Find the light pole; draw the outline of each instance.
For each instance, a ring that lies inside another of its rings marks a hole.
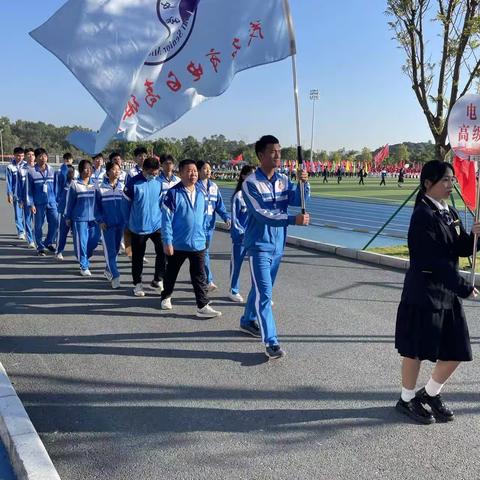
[[[3,140],[3,129],[0,129],[0,144],[1,160],[3,163],[4,159]]]
[[[313,102],[312,124],[311,138],[310,159],[310,165],[312,165],[313,157],[314,134],[315,112],[315,103],[319,98],[319,93],[318,89],[314,89],[310,90],[310,98]]]

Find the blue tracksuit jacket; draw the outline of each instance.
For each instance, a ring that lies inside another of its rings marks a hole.
[[[247,224],[245,232],[244,244],[246,249],[267,252],[279,252],[283,251],[286,240],[287,225],[295,225],[295,215],[287,215],[288,206],[301,206],[300,189],[295,186],[286,175],[276,172],[270,180],[265,175],[261,169],[257,170],[246,178],[242,186],[243,198],[247,206]],[[310,196],[310,187],[308,182],[305,186],[305,200]]]
[[[215,229],[216,213],[218,213],[224,222],[230,221],[230,217],[226,209],[220,192],[217,184],[210,180],[207,181],[207,186],[205,187],[204,183],[200,181],[198,182],[204,191],[207,197],[207,217],[205,225],[207,230],[207,237]]]
[[[207,202],[204,190],[198,183],[195,185],[196,193],[195,202],[193,206],[186,189],[182,183],[178,183],[167,192],[164,198],[163,204],[162,227],[162,236],[164,245],[173,245],[174,249],[181,251],[201,251],[206,249],[206,235],[205,226]]]
[[[243,198],[243,192],[240,190],[234,194],[231,204],[232,219],[232,223],[230,232],[233,243],[243,243],[244,236],[248,217],[247,212],[247,206]]]
[[[144,235],[156,232],[161,229],[161,211],[160,198],[161,184],[154,178],[148,181],[144,176],[142,172],[134,177],[128,180],[124,190],[124,194],[127,201],[124,205],[124,214],[128,224],[128,229],[132,232],[140,235]]]
[[[91,222],[95,220],[95,187],[91,179],[89,185],[84,185],[81,179],[73,180],[67,193],[65,213],[65,218],[74,222]]]
[[[16,160],[12,160],[12,161],[6,168],[6,173],[7,193],[13,196],[16,201],[17,197],[19,199],[17,192],[18,179],[19,171],[26,162],[23,161],[17,164]]]
[[[56,189],[53,168],[48,165],[43,173],[37,165],[36,165],[28,170],[27,183],[27,191],[26,198],[28,206],[56,205]]]
[[[99,224],[104,223],[109,227],[116,226],[123,226],[125,223],[124,211],[125,211],[124,203],[126,200],[123,192],[124,186],[119,180],[114,188],[112,186],[106,176],[104,180],[96,190],[95,213],[95,218]]]

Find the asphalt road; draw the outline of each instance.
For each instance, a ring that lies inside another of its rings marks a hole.
[[[237,331],[241,309],[226,298],[230,244],[228,234],[217,232],[213,244],[213,268],[220,291],[213,295],[214,305],[223,311],[221,319],[197,320],[186,266],[181,273],[171,312],[161,313],[159,297],[152,292],[142,299],[131,296],[128,259],[120,257],[123,288],[113,292],[101,275],[103,264],[101,252],[93,258],[93,278],[80,277],[69,246],[65,262],[57,264],[52,257],[38,258],[15,238],[10,208],[2,201],[0,208],[0,357],[63,480],[250,479],[478,479],[480,468],[479,360],[463,365],[445,390],[445,397],[458,414],[455,423],[423,426],[408,423],[392,408],[399,395],[399,358],[393,346],[394,321],[404,274],[304,250],[287,249],[274,292],[278,330],[288,356],[280,362],[266,362],[261,344]],[[465,302],[475,356],[479,356],[480,333],[478,308],[473,302]],[[242,275],[242,292],[248,292],[247,264]],[[421,385],[428,379],[430,365],[424,365]],[[152,256],[145,269],[148,280],[152,275]],[[5,199],[5,185],[0,181],[0,198]]]

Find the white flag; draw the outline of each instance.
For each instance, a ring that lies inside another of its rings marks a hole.
[[[181,26],[174,22],[168,23],[160,18],[160,4],[169,2],[173,16],[180,17],[181,4],[191,4],[195,6],[198,0],[159,2],[152,0],[69,0],[45,23],[30,33],[33,38],[51,52],[65,64],[97,101],[114,122],[123,115],[124,105],[129,98],[143,64],[155,43],[161,43],[172,35]]]
[[[253,67],[281,60],[294,53],[287,16],[285,0],[181,0],[177,3],[165,0],[149,0],[157,6],[157,21],[160,26],[172,26],[166,39],[152,44],[148,56],[137,66],[140,70],[134,85],[130,90],[128,100],[121,104],[116,116],[109,114],[98,134],[86,132],[76,132],[69,136],[69,141],[84,151],[92,154],[103,150],[112,137],[135,141],[147,138],[175,121],[189,110],[209,98],[221,95],[229,86],[237,72]]]

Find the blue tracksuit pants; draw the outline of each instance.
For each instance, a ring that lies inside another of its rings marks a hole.
[[[230,289],[232,294],[239,294],[239,279],[242,265],[244,258],[246,254],[246,251],[242,243],[232,243],[232,250],[230,262]]]
[[[58,230],[57,243],[57,247],[56,254],[63,253],[65,248],[68,235],[70,231],[70,227],[66,223],[64,215],[59,214],[58,219]]]
[[[34,235],[33,226],[32,228],[34,217],[33,219],[33,215],[31,212],[30,207],[24,205],[23,211],[24,219],[24,226],[26,237],[26,239],[29,244],[33,242],[34,242]]]
[[[281,260],[283,254],[274,254],[269,252],[249,251],[249,259],[252,282],[252,286],[247,301],[244,314],[240,321],[241,325],[247,325],[253,321],[257,321],[261,331],[263,344],[269,346],[278,344],[275,320],[273,314],[271,305],[272,297],[272,290],[277,275]]]
[[[109,227],[101,232],[104,253],[106,264],[106,270],[112,274],[112,278],[118,278],[120,275],[117,264],[117,259],[123,235],[124,229],[123,225]]]
[[[45,204],[45,205],[36,206],[36,211],[34,223],[35,235],[35,240],[37,247],[37,251],[44,250],[46,246],[54,245],[56,237],[58,218],[58,214],[56,205]],[[43,227],[46,218],[48,226],[46,239],[43,241]]]
[[[98,243],[97,228],[96,229],[97,224],[93,221],[75,221],[73,224],[74,250],[82,270],[86,270],[90,267],[89,259],[92,255]]]
[[[15,223],[18,235],[24,233],[24,218],[23,209],[20,207],[19,202],[15,197],[13,200],[13,204]]]
[[[207,248],[206,248],[204,257],[205,265],[205,272],[207,281],[207,285],[208,284],[213,282],[213,275],[211,269],[209,251],[210,245],[212,240],[213,234],[214,230],[206,232],[206,244]]]

